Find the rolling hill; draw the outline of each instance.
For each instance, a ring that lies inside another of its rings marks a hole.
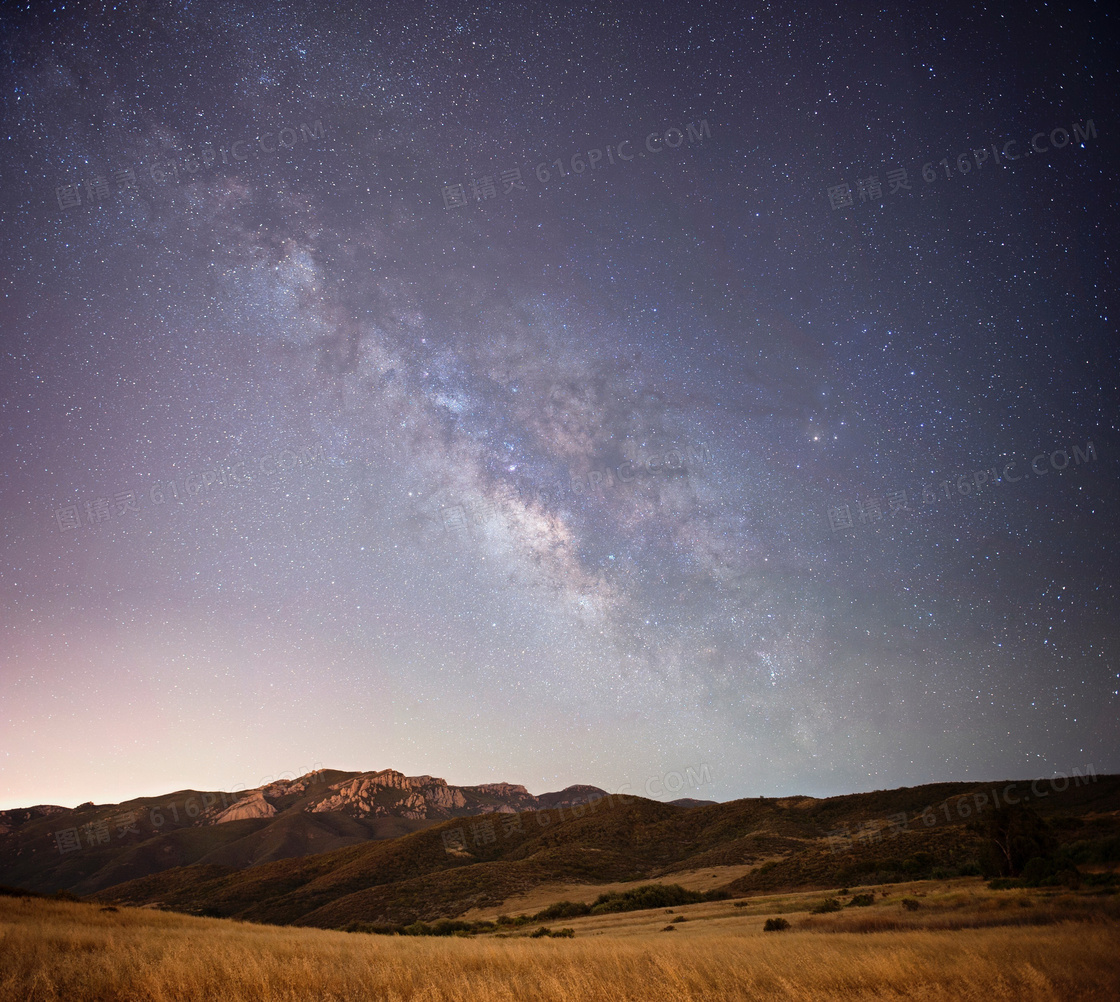
[[[1120,859],[1120,776],[1097,776],[1040,792],[1028,780],[995,784],[949,783],[828,798],[749,799],[692,808],[591,791],[583,802],[497,816],[448,819],[396,838],[364,842],[301,858],[286,858],[243,869],[212,862],[172,868],[100,890],[97,899],[268,923],[344,928],[358,924],[396,924],[461,915],[471,909],[490,908],[540,886],[563,882],[590,885],[665,879],[689,871],[737,868],[723,888],[731,894],[945,876],[974,872],[986,838],[975,822],[989,820],[1000,797],[1035,808],[1056,842],[1087,864],[1108,866]]]
[[[85,894],[175,867],[216,865],[238,870],[278,860],[323,853],[372,841],[397,838],[450,818],[567,806],[592,794],[605,795],[595,787],[579,786],[535,797],[520,785],[501,783],[456,787],[432,776],[409,777],[389,769],[364,773],[323,770],[234,794],[218,791],[179,790],[156,798],[139,798],[118,804],[84,804],[74,809],[45,805],[0,812],[0,883],[48,892],[62,889]]]

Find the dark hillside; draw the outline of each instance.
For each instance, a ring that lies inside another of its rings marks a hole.
[[[393,840],[366,843],[310,857],[236,870],[213,867],[187,867],[113,887],[97,895],[101,900],[160,904],[167,908],[267,922],[339,927],[355,922],[390,924],[457,916],[474,907],[490,907],[542,884],[560,882],[595,884],[662,878],[681,871],[723,865],[762,864],[725,887],[732,894],[789,888],[837,886],[976,872],[985,840],[983,826],[992,815],[991,789],[1026,802],[1030,782],[1015,784],[941,784],[816,800],[812,798],[752,799],[687,809],[628,796],[568,808],[450,820]],[[1120,777],[1105,776],[1059,792],[1041,785],[1031,803],[1058,844],[1075,848],[1086,861],[1107,861],[1120,833]]]

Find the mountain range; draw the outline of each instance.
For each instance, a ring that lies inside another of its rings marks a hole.
[[[585,886],[589,895],[606,884],[704,879],[706,888],[731,895],[977,874],[992,844],[990,833],[998,809],[1030,818],[1043,850],[1077,879],[1097,881],[1108,894],[1120,856],[1120,776],[1078,776],[1049,782],[945,783],[832,797],[747,798],[726,803],[665,803],[579,786],[535,797],[520,786],[500,783],[458,788],[428,776],[406,777],[392,770],[356,774],[326,770],[290,781],[279,781],[238,796],[188,791],[116,805],[26,808],[0,813],[0,885],[90,895],[100,901],[260,922],[349,929],[408,924],[499,908],[522,895]]]
[[[520,785],[503,782],[459,787],[428,775],[410,777],[391,769],[362,773],[322,770],[233,794],[220,791],[179,790],[160,797],[135,799],[117,804],[83,804],[73,809],[48,804],[0,812],[0,883],[41,891],[66,890],[83,895],[176,866],[216,864],[240,869],[278,860],[322,853],[366,842],[399,837],[451,818],[532,811],[571,806],[608,796],[604,790],[582,784],[535,796]],[[688,800],[689,805],[708,802]]]

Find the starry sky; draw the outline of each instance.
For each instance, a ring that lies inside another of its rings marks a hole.
[[[644,793],[650,779],[707,766],[712,782],[666,794],[719,800],[798,793],[821,796],[947,780],[1043,777],[1092,763],[1098,773],[1120,771],[1117,432],[1117,12],[1105,4],[686,4],[682,5],[360,4],[35,1],[0,10],[0,517],[0,807],[114,801],[183,788],[226,789],[317,767],[433,774],[458,785],[507,780],[540,792],[580,783]]]

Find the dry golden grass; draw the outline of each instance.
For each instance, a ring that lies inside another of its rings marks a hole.
[[[809,918],[805,909],[825,895],[800,894],[753,900],[746,909],[715,901],[673,910],[690,918],[669,934],[656,932],[669,918],[663,910],[564,921],[578,930],[576,939],[382,937],[204,919],[144,909],[106,911],[87,903],[0,898],[0,1002],[422,1002],[534,1002],[538,1001],[697,1002],[703,1000],[790,1000],[797,1002],[898,999],[1055,1002],[1120,999],[1119,935],[1111,902],[1061,894],[1020,907],[1017,895],[1000,897],[972,886],[927,891],[918,912],[903,911],[899,889],[874,906]],[[939,920],[968,923],[983,915],[1014,920],[1033,909],[1048,909],[1048,925],[928,930],[919,924]],[[917,927],[864,934],[840,930],[851,924],[901,918]],[[761,933],[763,918],[783,913],[794,923],[788,932]]]

